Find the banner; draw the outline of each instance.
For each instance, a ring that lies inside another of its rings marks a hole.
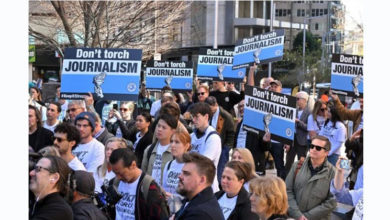
[[[238,82],[242,82],[244,77],[245,77],[246,69],[244,68],[232,70],[233,60],[233,53],[234,53],[233,49],[211,49],[201,48],[199,52],[197,71],[197,75],[198,79],[205,80],[221,81]]]
[[[169,86],[175,91],[187,91],[192,90],[193,78],[193,73],[192,62],[176,61],[150,61],[147,63],[146,74],[146,88],[150,90],[161,90],[165,86]]]
[[[243,123],[243,128],[248,131],[253,132],[262,136],[268,130],[271,134],[271,139],[278,141],[285,144],[292,144],[294,140],[296,111],[296,97],[257,88],[259,87],[245,86],[245,101]]]
[[[111,100],[136,101],[138,98],[140,77],[142,53],[141,49],[118,49],[96,48],[66,48],[62,71],[61,84],[61,98],[66,99],[83,99],[83,96],[91,92],[100,99]]]
[[[331,81],[331,89],[336,91],[337,93],[353,97],[358,97],[363,98],[363,56],[352,55],[340,54],[332,54]]]
[[[279,29],[277,30],[248,38],[244,38],[237,41],[234,51],[233,70],[251,66],[253,63],[262,64],[282,60],[283,55],[284,41],[284,29]]]

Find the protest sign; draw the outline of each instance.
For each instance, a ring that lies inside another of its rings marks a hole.
[[[233,66],[232,68],[233,70],[251,66],[253,63],[260,64],[276,61],[282,60],[283,55],[284,41],[284,31],[282,28],[277,30],[248,38],[244,38],[237,41],[234,51]]]
[[[341,94],[354,97],[363,97],[363,56],[352,55],[340,54],[332,54],[331,81],[331,89]]]
[[[106,100],[137,100],[139,91],[139,86],[142,54],[142,50],[138,49],[118,49],[96,48],[66,48],[62,71],[61,84],[61,98],[66,99],[83,99],[83,96],[91,92],[99,98]]]
[[[201,48],[199,52],[197,71],[197,75],[198,79],[205,80],[221,81],[238,82],[242,82],[244,77],[245,77],[246,69],[244,68],[232,70],[233,58],[233,49],[213,49]]]
[[[193,75],[192,62],[176,61],[150,61],[147,63],[146,74],[146,88],[150,90],[161,90],[165,86],[171,86],[172,90],[179,91],[187,91],[192,90]]]
[[[262,136],[267,130],[271,133],[271,139],[287,144],[292,144],[294,139],[296,111],[296,99],[295,97],[258,88],[246,85],[245,90],[245,99],[243,123],[243,128],[248,131],[253,132]]]

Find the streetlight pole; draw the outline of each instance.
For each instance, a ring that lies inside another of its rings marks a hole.
[[[270,3],[271,4],[270,7],[271,11],[270,16],[270,32],[274,31],[273,30],[274,11],[275,9],[274,10],[274,5],[273,0],[271,0]],[[272,64],[273,63],[269,62],[268,67],[268,77],[271,77],[272,69]]]
[[[213,49],[217,49],[218,47],[217,39],[218,29],[217,31],[218,27],[218,0],[215,0],[215,15],[214,30],[214,38]]]

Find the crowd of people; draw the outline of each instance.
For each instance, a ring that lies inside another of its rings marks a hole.
[[[245,130],[243,124],[245,97],[245,83],[254,87],[254,68],[250,67],[247,81],[240,85],[238,92],[233,82],[213,81],[211,88],[205,83],[198,83],[196,89],[183,95],[175,93],[167,86],[161,90],[161,99],[154,100],[142,83],[138,102],[122,101],[116,106],[105,100],[94,99],[92,94],[86,95],[84,100],[62,100],[58,86],[55,100],[49,103],[42,103],[40,90],[33,86],[30,90],[29,111],[29,142],[30,158],[36,162],[30,169],[30,188],[29,209],[30,219],[203,219],[230,219],[329,219],[338,202],[356,207],[349,214],[357,219],[363,219],[363,99],[360,99],[361,110],[348,110],[341,102],[338,96],[330,92],[329,99],[321,98],[312,103],[307,92],[301,91],[295,94],[297,102],[294,142],[290,145],[273,140],[272,130],[261,136]],[[262,78],[260,88],[280,93],[282,89],[282,83],[272,78]],[[269,157],[273,158],[277,175],[265,175]],[[354,134],[348,139],[344,120],[353,120]],[[345,145],[346,157],[341,156],[341,145]]]

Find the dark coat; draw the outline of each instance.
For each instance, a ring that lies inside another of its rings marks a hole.
[[[107,120],[105,125],[109,132],[116,136],[116,132],[118,127],[120,128],[122,133],[122,137],[128,140],[130,140],[131,136],[135,135],[133,134],[138,132],[137,131],[135,124],[135,122],[133,119],[126,121],[124,121],[120,119],[119,119],[114,123],[109,123]]]
[[[45,147],[53,144],[53,132],[43,127],[38,127],[36,131],[32,134],[29,135],[29,144],[33,149],[36,152]]]
[[[311,114],[307,106],[303,111],[300,118],[299,117],[300,122],[296,122],[296,133],[295,133],[298,144],[302,146],[306,146],[307,144],[307,134],[308,136],[307,124],[309,115]],[[297,111],[298,113],[298,110]]]
[[[234,123],[233,118],[230,113],[225,110],[221,107],[219,107],[219,114],[217,122],[216,130],[219,134],[221,138],[223,148],[224,147],[226,147],[233,148],[234,142],[234,137],[235,133],[234,128]]]
[[[30,220],[54,220],[52,219],[61,220],[73,220],[73,215],[71,207],[68,204],[64,199],[59,193],[51,193],[40,200],[35,204],[35,208],[33,208],[32,213]]]
[[[114,135],[109,132],[108,131],[106,127],[103,132],[97,137],[95,137],[96,139],[104,145],[105,145],[108,139],[112,137],[114,137]]]
[[[141,138],[138,143],[135,150],[135,154],[137,158],[137,166],[140,167],[141,167],[143,156],[145,150],[151,143],[152,145],[153,135],[153,134],[151,130],[149,129],[147,133],[142,137]],[[129,139],[134,143],[135,143],[136,139],[136,133]]]
[[[258,215],[252,212],[251,211],[251,205],[248,192],[246,191],[244,187],[242,187],[238,194],[238,195],[235,208],[232,211],[230,215],[227,220],[239,220],[243,219],[248,220],[257,220],[259,219]],[[221,190],[221,191],[215,193],[217,200],[222,197],[225,192]]]
[[[82,199],[72,204],[72,208],[74,217],[74,220],[108,220],[108,218],[104,215],[102,211],[95,206],[92,202],[92,200],[88,198],[89,199]]]
[[[195,196],[184,209],[183,213],[178,213],[182,210],[180,210],[175,214],[175,220],[225,220],[217,200],[214,195],[211,187],[207,187],[202,191]],[[187,201],[188,200],[183,200],[183,207]]]

